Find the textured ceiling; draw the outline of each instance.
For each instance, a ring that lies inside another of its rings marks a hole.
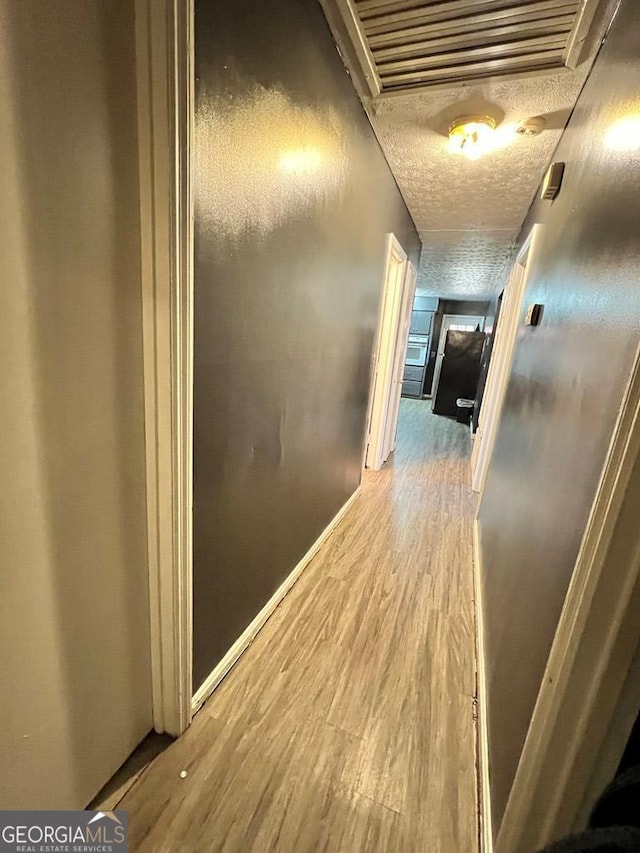
[[[487,298],[497,294],[507,278],[520,229],[591,66],[617,0],[602,0],[582,51],[583,57],[579,68],[518,79],[497,78],[458,86],[372,98],[359,70],[351,35],[343,29],[335,8],[346,0],[320,0],[376,133],[415,222],[423,244],[418,281],[418,293],[453,298]],[[489,115],[497,121],[497,148],[475,161],[449,152],[447,131],[457,117],[474,114]],[[539,136],[527,138],[514,133],[518,121],[539,116],[545,117],[545,129]]]
[[[584,65],[579,72],[509,81],[487,81],[474,86],[393,97],[375,102],[370,108],[372,123],[412,214],[423,243],[418,285],[420,292],[451,297],[462,296],[484,297],[494,295],[506,278],[511,249],[586,76]],[[486,113],[501,121],[497,132],[500,146],[476,161],[449,152],[447,129],[457,116]],[[538,137],[525,138],[514,133],[517,121],[539,115],[546,116],[547,127]]]
[[[423,246],[421,256],[417,294],[453,298],[485,298],[491,296],[506,278],[517,231],[505,230],[436,231],[420,233]]]

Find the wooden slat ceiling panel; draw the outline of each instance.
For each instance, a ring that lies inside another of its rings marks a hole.
[[[382,84],[382,91],[454,81],[474,80],[489,75],[494,76],[563,67],[563,57],[581,0],[427,0],[355,0],[354,6]]]
[[[472,61],[478,61],[514,55],[524,56],[542,51],[549,51],[556,52],[561,56],[564,47],[565,39],[561,36],[552,39],[545,37],[478,48],[444,53],[433,53],[425,56],[386,63],[378,66],[381,77],[399,71],[417,71],[422,68],[433,67],[448,67],[466,63]]]
[[[558,14],[551,15],[546,12],[534,11],[527,14],[498,17],[490,13],[471,16],[467,19],[436,24],[406,28],[388,33],[370,36],[367,41],[373,51],[382,48],[408,44],[430,37],[438,38],[453,35],[468,33],[479,35],[487,30],[509,27],[517,28],[531,26],[539,27],[556,26],[560,21],[563,25],[568,22],[572,25],[575,18],[575,12],[561,10]]]
[[[543,11],[552,14],[563,7],[576,12],[579,5],[579,0],[521,0],[456,0],[446,0],[434,3],[414,2],[410,8],[402,8],[403,0],[398,0],[387,6],[385,13],[366,16],[360,12],[360,3],[355,4],[365,32],[388,31],[417,23],[435,23],[445,21],[463,20],[471,16],[491,11],[495,18],[518,15],[530,11]]]
[[[392,75],[385,79],[385,89],[407,88],[427,83],[457,82],[468,79],[478,80],[488,76],[493,77],[500,73],[509,74],[521,73],[526,70],[537,69],[552,69],[557,67],[556,53],[552,51],[546,51],[526,57],[513,57],[490,61],[479,62],[453,67],[426,70],[416,73],[407,73]]]
[[[489,29],[485,31],[459,34],[403,44],[388,48],[380,48],[373,50],[373,55],[378,66],[382,66],[386,62],[412,57],[420,57],[453,50],[472,49],[479,46],[493,47],[503,44],[507,46],[517,39],[539,38],[560,39],[565,43],[571,30],[572,17],[558,18],[554,26],[542,27],[536,22],[520,26],[513,26]]]

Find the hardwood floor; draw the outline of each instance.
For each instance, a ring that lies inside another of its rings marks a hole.
[[[129,811],[130,850],[145,853],[220,851],[227,853],[419,853],[477,853],[474,701],[475,687],[472,538],[475,499],[469,485],[469,428],[431,414],[428,402],[402,400],[398,449],[382,471],[365,475],[363,493],[226,680],[197,715],[190,729],[151,764],[118,806]]]

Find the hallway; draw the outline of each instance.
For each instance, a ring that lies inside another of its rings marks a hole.
[[[474,853],[477,849],[474,708],[475,678],[473,624],[472,528],[475,500],[469,486],[469,432],[466,426],[431,414],[429,403],[402,399],[397,452],[381,472],[365,474],[363,493],[228,677],[196,717],[189,731],[158,757],[118,806],[128,811],[132,852],[218,851],[230,853],[308,853],[312,851],[384,853]]]

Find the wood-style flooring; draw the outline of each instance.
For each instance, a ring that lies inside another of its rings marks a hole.
[[[472,530],[475,501],[469,485],[469,428],[431,413],[429,402],[402,400],[397,451],[381,472],[366,472],[362,494],[243,657],[194,720],[191,728],[152,763],[118,805],[129,812],[130,849],[136,853],[269,853],[474,853],[478,850],[474,706],[475,687]]]

